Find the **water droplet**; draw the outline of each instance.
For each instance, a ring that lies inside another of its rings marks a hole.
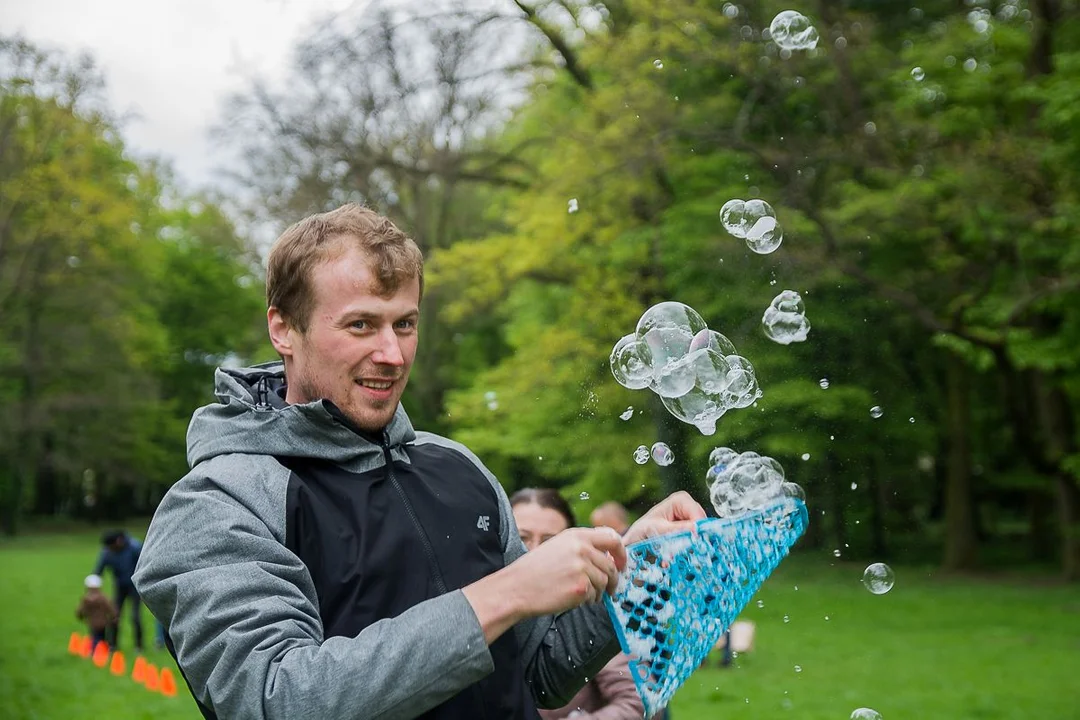
[[[795,664],[794,669],[796,673],[801,673],[802,671],[802,669],[800,665],[796,665]]]
[[[851,490],[855,490],[859,487],[858,486],[857,482],[852,482],[851,485]]]
[[[582,491],[579,496],[579,500],[585,501],[590,499],[590,495],[587,491]]]
[[[825,621],[829,621],[830,620],[830,616],[826,615],[825,614],[824,619]]]
[[[909,417],[909,423],[915,424],[915,418],[913,417]]]
[[[790,616],[785,614],[783,617],[783,622],[785,623],[789,623],[790,621]]]
[[[655,59],[657,60],[654,60],[653,64],[656,69],[663,69],[664,66],[662,61],[659,59]]]
[[[883,409],[879,406],[873,406],[870,410],[870,414],[872,418],[877,419],[883,416]]]
[[[764,608],[764,601],[759,599],[756,603],[758,608]]]
[[[837,558],[841,557],[841,550],[836,548],[833,552],[834,557],[838,557]]]
[[[821,378],[819,381],[820,388],[824,390],[830,388],[830,381],[826,378]]]
[[[806,453],[802,454],[801,458],[803,461],[807,461],[811,458],[811,454],[809,453]]]
[[[577,212],[579,208],[578,206],[578,202],[576,198],[571,198],[568,202],[568,213],[572,214]]]
[[[650,456],[650,452],[648,447],[644,445],[640,445],[634,452],[634,461],[639,465],[643,465],[647,463]]]
[[[862,580],[865,587],[872,593],[876,595],[881,595],[890,591],[893,587],[895,578],[892,569],[887,565],[883,563],[875,563],[870,565],[865,569]]]
[[[925,73],[922,67],[916,67],[912,68],[911,75],[914,80],[918,82],[923,80],[925,76]]]
[[[624,421],[628,420],[632,417],[633,413],[633,406],[629,406],[626,410],[619,415],[619,418]]]

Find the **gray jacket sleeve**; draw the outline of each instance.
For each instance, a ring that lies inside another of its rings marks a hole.
[[[544,708],[558,708],[564,705],[621,650],[606,609],[602,603],[583,606],[557,616],[543,616],[520,622],[514,629],[525,663],[525,676],[538,706]],[[499,498],[501,510],[500,535],[504,550],[504,561],[507,566],[527,552],[520,539],[508,497],[498,480],[469,449],[458,443],[427,433],[418,433],[418,442],[430,442],[454,448],[470,459],[485,475]]]
[[[222,456],[201,465],[167,492],[149,528],[134,581],[151,612],[165,624],[175,647],[178,661],[196,697],[224,719],[414,718],[493,671],[492,660],[476,615],[460,590],[419,604],[395,618],[378,621],[354,637],[324,638],[314,586],[303,562],[284,545],[287,472],[271,459],[251,456]]]

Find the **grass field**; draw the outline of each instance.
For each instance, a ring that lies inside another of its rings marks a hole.
[[[896,566],[896,587],[886,596],[873,596],[860,585],[862,566],[800,554],[788,559],[768,581],[743,617],[756,623],[756,647],[722,670],[716,661],[696,674],[679,693],[671,709],[674,720],[797,718],[801,720],[846,720],[854,708],[865,706],[879,710],[886,720],[910,719],[989,720],[1080,720],[1080,589],[1030,577],[1004,580],[941,578],[927,570]],[[0,543],[0,716],[5,720],[78,720],[82,718],[193,720],[200,717],[183,684],[177,697],[169,699],[66,653],[69,634],[82,628],[73,616],[84,578],[96,559],[97,533],[34,535]],[[148,660],[176,669],[166,653],[150,649]],[[131,651],[131,632],[125,626],[121,650]],[[146,613],[143,624],[152,647],[152,619]]]

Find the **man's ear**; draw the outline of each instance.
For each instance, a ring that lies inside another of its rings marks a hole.
[[[270,307],[267,312],[268,331],[271,342],[278,354],[284,357],[290,357],[294,352],[293,348],[297,333],[293,329],[283,313],[277,307]]]

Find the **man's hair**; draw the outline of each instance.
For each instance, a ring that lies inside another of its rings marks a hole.
[[[511,508],[520,504],[535,504],[548,509],[554,510],[562,515],[566,519],[568,527],[576,527],[576,521],[572,510],[569,504],[558,491],[548,488],[524,488],[514,493],[510,498]]]
[[[267,306],[277,308],[289,324],[302,333],[306,331],[315,302],[312,275],[314,268],[340,253],[351,243],[368,255],[379,293],[389,295],[410,279],[417,278],[423,294],[423,255],[416,243],[386,218],[367,208],[351,203],[331,211],[306,217],[289,228],[276,240],[269,253],[266,283]]]

